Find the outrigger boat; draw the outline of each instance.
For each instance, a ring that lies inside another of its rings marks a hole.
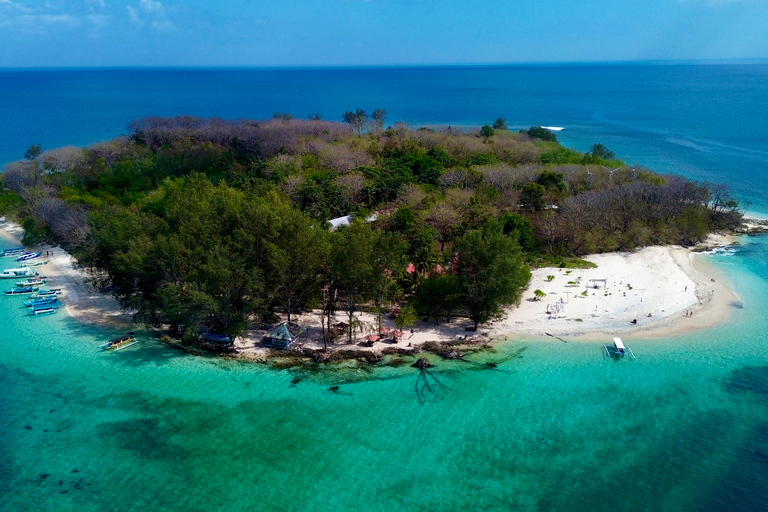
[[[48,296],[41,298],[36,298],[24,303],[25,306],[35,308],[39,306],[51,304],[58,303],[59,300],[57,296]]]
[[[627,353],[631,355],[633,359],[637,359],[631,350],[631,349],[625,346],[620,338],[614,337],[612,346],[604,345],[606,355],[610,357],[612,355],[621,358],[625,357]]]
[[[8,295],[27,294],[32,293],[37,291],[39,289],[37,287],[27,286],[28,287],[19,288],[8,290],[4,292],[7,296]]]
[[[16,261],[20,262],[29,260],[37,258],[41,256],[42,252],[26,252],[16,258]]]
[[[104,350],[120,350],[127,347],[139,342],[134,338],[135,332],[130,332],[126,334],[115,338],[100,346]]]
[[[46,260],[44,261],[40,261],[32,263],[25,263],[20,266],[24,267],[33,267],[40,266],[48,264],[50,260]]]
[[[4,257],[13,256],[17,256],[24,253],[26,248],[22,247],[17,247],[15,248],[11,248],[3,250],[2,255]]]
[[[37,278],[31,278],[21,282],[17,282],[15,286],[22,287],[35,286],[47,283],[47,277],[39,277]]]
[[[61,288],[57,288],[55,289],[41,290],[36,293],[35,297],[47,296],[51,296],[61,294]]]
[[[52,314],[57,312],[57,308],[53,307],[44,307],[46,308],[34,309],[28,313],[28,316],[38,316],[48,314]]]

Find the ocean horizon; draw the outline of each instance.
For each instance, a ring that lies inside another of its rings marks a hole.
[[[605,358],[602,338],[565,343],[544,337],[509,339],[466,361],[439,361],[427,375],[410,366],[369,368],[350,364],[310,370],[274,370],[265,365],[187,355],[168,348],[138,328],[140,344],[112,354],[97,347],[120,332],[82,324],[63,313],[40,318],[27,317],[17,297],[2,297],[0,343],[0,510],[5,511],[416,510],[698,511],[765,510],[768,492],[768,320],[761,306],[768,300],[768,238],[742,236],[732,251],[701,255],[716,278],[736,292],[731,321],[716,328],[656,339],[623,339],[638,357],[634,361]],[[557,135],[562,144],[583,152],[601,142],[629,164],[730,186],[734,196],[758,214],[768,214],[768,193],[763,183],[768,164],[768,64],[654,65],[310,69],[232,69],[0,70],[0,163],[20,159],[30,144],[84,146],[125,133],[128,122],[149,115],[264,119],[278,112],[336,120],[347,110],[386,108],[388,124],[480,126],[503,116],[512,130],[544,125],[564,127]],[[0,237],[0,250],[13,243]]]

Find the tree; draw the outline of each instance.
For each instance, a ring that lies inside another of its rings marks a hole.
[[[376,234],[369,225],[357,219],[350,225],[339,230],[332,249],[330,270],[335,288],[339,291],[347,313],[349,326],[348,341],[352,343],[352,326],[354,322],[354,313],[357,303],[370,299],[375,290],[377,279],[383,268],[377,265],[375,259]]]
[[[358,108],[354,112],[350,111],[345,112],[342,117],[343,121],[351,125],[358,135],[361,134],[363,128],[368,119],[367,113],[363,110]]]
[[[497,118],[497,120],[493,123],[492,127],[493,129],[502,130],[508,130],[508,128],[506,122],[504,118]]]
[[[534,300],[538,301],[544,298],[546,295],[547,294],[542,291],[543,290],[537,289],[534,292]]]
[[[517,236],[518,242],[523,250],[529,252],[533,252],[535,240],[533,236],[533,231],[531,221],[525,217],[517,213],[506,213],[500,219],[505,234],[510,235],[514,232],[517,232]]]
[[[379,129],[384,129],[383,128],[387,114],[386,110],[380,108],[373,111],[371,116],[374,121]]]
[[[592,146],[590,153],[587,155],[591,156],[594,161],[605,160],[612,160],[616,158],[616,154],[601,143],[597,143]]]
[[[27,149],[24,155],[24,159],[31,161],[37,159],[41,155],[43,151],[43,147],[39,144],[33,144]]]
[[[480,131],[480,135],[483,137],[487,137],[485,138],[492,137],[495,133],[495,129],[488,125],[484,125]]]
[[[476,328],[479,324],[502,316],[504,307],[519,302],[531,276],[530,270],[525,263],[519,245],[515,239],[504,235],[501,224],[496,221],[487,222],[480,230],[470,231],[457,242],[457,270],[469,315]]]
[[[416,323],[417,318],[416,313],[413,307],[409,303],[401,308],[398,314],[395,319],[395,325],[400,329],[411,327]]]
[[[275,297],[287,314],[287,320],[290,321],[293,310],[299,307],[305,307],[310,300],[320,292],[320,277],[321,265],[327,254],[326,232],[316,227],[307,216],[287,205],[281,209],[276,219],[278,223],[275,240],[271,243],[271,266]]]
[[[452,315],[462,304],[462,289],[461,284],[457,276],[452,274],[442,274],[440,275],[434,275],[421,280],[413,299],[413,305],[417,313],[423,317],[432,318],[445,317],[448,323]]]
[[[528,130],[520,130],[525,133],[530,137],[536,139],[553,142],[557,143],[557,138],[555,134],[551,131],[545,128],[539,126],[530,127]]]

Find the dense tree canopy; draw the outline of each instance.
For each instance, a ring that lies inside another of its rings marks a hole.
[[[735,226],[740,218],[737,204],[724,187],[627,167],[599,142],[586,155],[560,146],[551,131],[538,127],[511,133],[501,118],[479,130],[410,128],[398,123],[384,130],[385,110],[375,109],[372,124],[362,109],[344,113],[345,123],[295,119],[284,113],[264,121],[152,117],[130,123],[129,135],[83,149],[69,147],[48,151],[33,145],[23,159],[4,167],[0,209],[23,224],[29,244],[55,239],[100,276],[103,285],[144,322],[169,324],[190,341],[202,327],[234,335],[243,332],[249,320],[273,320],[275,312],[289,314],[319,306],[326,312],[343,308],[351,321],[360,307],[381,312],[392,304],[412,303],[407,311],[437,320],[463,314],[477,324],[499,316],[506,305],[517,303],[528,279],[528,264],[595,252],[625,250],[651,244],[693,244],[711,231]],[[326,221],[350,214],[357,219],[349,226],[333,232]]]

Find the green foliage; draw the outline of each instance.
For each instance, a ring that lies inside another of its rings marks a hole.
[[[398,207],[398,208],[393,216],[394,225],[397,230],[402,232],[406,232],[413,228],[414,224],[415,224],[416,216],[412,209],[405,207]]]
[[[24,231],[24,234],[22,238],[22,243],[26,246],[37,246],[46,243],[50,240],[50,231],[45,226],[40,224],[33,217],[29,217],[22,220],[21,225]]]
[[[25,160],[34,160],[41,156],[43,149],[42,145],[38,144],[34,144],[29,146],[24,155]]]
[[[429,318],[435,318],[444,317],[449,322],[452,315],[462,304],[462,291],[461,284],[457,276],[452,274],[442,274],[440,275],[433,275],[425,279],[422,279],[412,301],[414,307],[419,316]]]
[[[412,327],[416,323],[417,319],[416,311],[412,305],[407,304],[401,308],[399,313],[395,319],[395,325],[400,329]]]
[[[516,286],[526,281],[521,249],[532,265],[580,269],[595,266],[572,255],[669,243],[693,244],[714,229],[727,229],[739,223],[738,205],[723,187],[626,168],[609,150],[597,143],[587,155],[560,146],[552,132],[536,126],[525,131],[528,136],[492,132],[503,127],[501,118],[480,137],[449,129],[408,130],[403,125],[358,136],[340,123],[322,122],[317,115],[305,122],[280,113],[277,120],[233,122],[181,118],[139,123],[128,140],[120,139],[83,151],[76,165],[57,165],[54,173],[41,166],[42,147],[32,146],[25,160],[6,165],[2,179],[9,192],[0,193],[0,210],[25,218],[26,242],[37,243],[55,235],[76,254],[80,262],[106,273],[105,285],[144,321],[170,323],[192,341],[202,325],[229,333],[241,332],[250,318],[272,318],[275,311],[293,313],[319,304],[326,313],[339,306],[349,313],[365,301],[382,311],[384,298],[409,299],[420,315],[448,318],[458,310],[471,311],[475,322],[495,316],[515,295]],[[325,220],[355,212],[360,221],[331,234],[323,228]],[[346,121],[360,134],[369,122],[364,110],[345,113]],[[436,265],[459,252],[455,274],[433,276]],[[549,165],[534,175],[516,165],[538,162]],[[377,211],[381,220],[369,225],[362,221],[369,211]],[[376,110],[372,119],[381,127],[385,112]],[[412,261],[418,271],[407,275],[403,268]],[[599,167],[621,168],[610,174]],[[345,273],[357,275],[353,283]]]
[[[566,190],[566,186],[563,180],[563,174],[555,172],[547,171],[545,170],[537,177],[536,182],[549,190],[561,192]]]
[[[483,137],[490,137],[494,136],[495,132],[494,128],[488,125],[484,125],[481,129],[479,134]]]
[[[497,118],[497,120],[493,123],[492,128],[495,130],[508,130],[508,128],[506,122],[504,118]]]
[[[542,209],[544,204],[543,199],[546,192],[546,188],[538,183],[533,182],[526,185],[522,188],[521,198],[521,202],[524,208],[531,210],[538,211]]]
[[[342,119],[344,122],[350,124],[355,130],[359,135],[368,119],[367,113],[363,110],[358,108],[354,111],[348,111],[343,114]]]
[[[20,196],[12,192],[5,191],[0,193],[0,216],[3,216],[18,209],[23,205],[23,201]]]
[[[518,241],[522,249],[527,252],[533,252],[535,243],[531,221],[527,218],[517,213],[506,213],[499,218],[505,234],[510,235],[516,232]]]
[[[580,164],[584,162],[584,155],[572,149],[562,147],[561,145],[552,150],[542,153],[540,157],[540,162],[543,164],[556,164],[560,165],[565,164]]]
[[[600,143],[597,143],[593,145],[589,154],[595,161],[604,160],[614,160],[616,157],[615,153]]]
[[[458,264],[457,269],[470,318],[474,321],[475,326],[502,315],[504,305],[518,304],[530,278],[530,271],[524,260],[522,253],[516,240],[504,235],[502,227],[498,222],[490,222],[481,229],[468,232],[456,245],[458,256]]]
[[[521,130],[521,133],[525,133],[532,138],[550,142],[557,142],[557,138],[554,132],[551,131],[539,126],[530,127],[528,130]]]
[[[537,289],[534,292],[534,297],[536,301],[543,299],[546,295],[547,294],[542,291],[543,290]]]

